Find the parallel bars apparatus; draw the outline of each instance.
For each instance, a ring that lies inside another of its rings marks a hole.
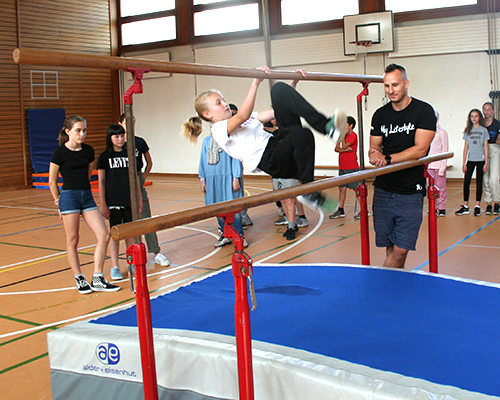
[[[396,164],[368,171],[364,170],[363,124],[362,97],[368,95],[368,87],[371,82],[382,83],[384,78],[377,76],[308,72],[305,78],[298,72],[274,70],[268,75],[262,71],[254,69],[198,64],[165,62],[134,58],[125,58],[39,50],[38,49],[14,49],[13,58],[16,63],[23,64],[114,69],[132,72],[135,82],[124,94],[128,144],[135,143],[132,104],[133,94],[142,94],[142,75],[150,71],[186,74],[273,79],[282,79],[339,82],[360,82],[364,88],[357,97],[358,109],[360,172],[339,177],[329,178],[299,186],[163,215],[139,220],[136,180],[132,178],[136,170],[135,146],[129,145],[128,150],[133,222],[115,226],[110,230],[114,241],[134,237],[136,242],[127,251],[127,263],[136,265],[137,283],[136,297],[145,400],[157,400],[158,396],[149,292],[147,286],[146,263],[147,259],[145,247],[140,235],[222,215],[227,222],[225,228],[228,237],[234,237],[233,273],[235,280],[235,309],[239,388],[240,400],[254,400],[249,309],[246,278],[252,278],[252,261],[243,249],[242,239],[231,225],[234,213],[241,210],[358,181],[362,182],[356,190],[361,206],[361,243],[363,264],[369,265],[368,223],[366,179],[452,157],[451,152]],[[429,210],[435,202],[436,191],[431,180],[433,189],[429,191]],[[436,228],[434,212],[429,212],[430,227]],[[429,244],[430,255],[436,254],[437,244]],[[437,259],[435,268],[431,266],[431,272],[437,272]],[[430,232],[435,242],[436,234]]]

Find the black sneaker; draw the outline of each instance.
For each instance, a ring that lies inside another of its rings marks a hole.
[[[85,279],[85,276],[81,276],[79,277],[75,277],[76,285],[78,291],[82,294],[87,294],[92,293],[92,290],[89,284]]]
[[[468,214],[470,213],[469,208],[469,207],[462,205],[460,209],[454,213],[457,215],[461,215]]]
[[[344,218],[346,215],[344,211],[344,209],[340,208],[336,210],[337,211],[329,216],[330,219]]]
[[[493,214],[493,209],[491,205],[487,205],[485,212],[486,215],[490,215]]]
[[[481,210],[479,206],[475,206],[474,210],[474,214],[472,215],[476,216],[480,216],[481,214]]]
[[[117,291],[121,289],[120,286],[114,285],[110,283],[102,276],[93,276],[90,286],[93,291],[98,291],[113,292]]]
[[[288,240],[292,240],[296,239],[299,228],[296,226],[293,228],[289,228],[288,226],[287,231],[282,235]]]
[[[444,209],[440,210],[439,209],[438,216],[441,217],[445,217],[446,215],[446,210]]]
[[[494,206],[493,214],[496,215],[500,214],[500,204],[496,203]]]

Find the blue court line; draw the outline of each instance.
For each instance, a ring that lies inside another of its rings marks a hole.
[[[439,253],[438,252],[438,257],[446,253],[459,245],[470,238],[484,229],[499,219],[500,219],[500,215],[482,227],[473,232],[457,242],[446,249]],[[425,266],[425,265],[429,264],[429,260],[420,265],[415,268],[414,269],[414,270],[418,270]]]
[[[0,238],[5,237],[16,235],[39,230],[57,227],[64,225],[62,223],[58,223],[60,224],[45,226],[36,228],[20,231],[10,233],[1,235],[0,234]]]

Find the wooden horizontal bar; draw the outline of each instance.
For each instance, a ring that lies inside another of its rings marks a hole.
[[[408,161],[383,167],[325,179],[293,187],[218,203],[152,217],[114,226],[111,229],[111,235],[114,240],[119,240],[161,230],[214,217],[223,213],[256,207],[284,199],[315,192],[350,183],[425,164],[436,161],[453,157],[453,152],[448,152],[422,158],[417,160]]]
[[[296,71],[273,70],[269,75],[260,70],[249,68],[189,63],[180,63],[133,58],[116,57],[74,53],[22,48],[18,48],[13,51],[13,60],[18,64],[91,68],[101,68],[127,71],[131,68],[138,68],[158,72],[217,76],[274,79],[281,79],[319,81],[369,82],[383,82],[382,76],[329,73],[308,72],[306,78]]]

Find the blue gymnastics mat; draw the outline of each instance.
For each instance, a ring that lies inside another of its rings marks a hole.
[[[300,388],[294,389],[295,382],[307,381],[316,382],[306,390],[311,399],[329,398],[364,399],[408,398],[415,399],[481,399],[500,396],[500,311],[500,288],[493,285],[418,272],[354,266],[320,265],[295,266],[277,265],[253,267],[258,306],[251,314],[256,392],[264,399],[301,399]],[[163,367],[158,367],[158,377],[187,359],[192,367],[178,367],[187,374],[193,367],[192,378],[200,380],[200,365],[218,366],[217,353],[231,352],[225,363],[235,364],[234,351],[223,347],[234,344],[234,282],[230,269],[151,300],[154,331],[169,337],[165,345],[158,343],[157,354],[165,347],[167,353],[178,345],[179,337],[189,337],[185,354],[168,356]],[[86,323],[84,331],[104,330],[104,337],[112,331],[136,332],[136,308],[129,308]],[[183,389],[207,399],[233,398],[235,390],[216,389],[216,383],[209,382],[205,386],[186,384]],[[206,340],[218,343],[208,353],[208,361],[201,356]],[[119,348],[112,335],[106,343],[113,342]],[[325,387],[330,395],[320,396]],[[221,386],[229,384],[221,377]],[[236,365],[226,367],[234,370]]]

